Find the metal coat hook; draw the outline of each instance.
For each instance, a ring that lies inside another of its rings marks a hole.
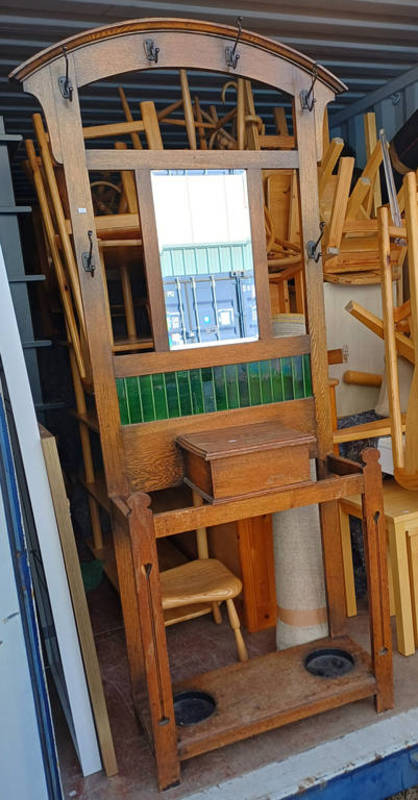
[[[89,229],[88,233],[89,243],[89,248],[88,252],[83,252],[81,255],[83,267],[85,271],[90,273],[92,277],[94,277],[95,267],[93,260],[93,231]]]
[[[58,85],[60,90],[63,97],[71,102],[73,98],[73,86],[71,81],[69,77],[69,64],[67,52],[65,45],[62,49],[65,60],[65,75],[58,78]]]
[[[241,36],[242,29],[242,25],[243,17],[238,15],[236,22],[238,29],[237,36],[235,41],[233,47],[229,46],[225,48],[225,57],[227,66],[233,68],[231,69],[236,69],[237,65],[240,55],[237,51],[237,47]]]
[[[156,47],[154,40],[150,39],[146,39],[144,42],[144,47],[147,60],[150,62],[158,63],[158,59],[160,48]]]
[[[323,236],[325,228],[325,222],[320,222],[320,234],[317,240],[312,242],[312,240],[308,241],[306,246],[308,258],[312,260],[316,263],[318,263],[321,254],[320,249],[318,250],[320,242]]]
[[[315,102],[314,91],[314,87],[317,80],[318,74],[318,68],[316,64],[315,64],[312,71],[312,81],[309,90],[304,89],[300,91],[300,98],[301,106],[302,110],[307,110],[312,112]]]

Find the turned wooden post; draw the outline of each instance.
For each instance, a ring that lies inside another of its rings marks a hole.
[[[361,452],[365,466],[363,470],[364,480],[364,492],[362,496],[363,512],[363,533],[368,586],[372,668],[377,681],[376,708],[378,712],[390,709],[394,706],[393,683],[392,644],[390,617],[385,520],[383,502],[381,468],[378,460],[379,452],[373,448],[368,448]]]

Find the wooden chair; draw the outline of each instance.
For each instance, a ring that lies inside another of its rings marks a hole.
[[[384,317],[386,364],[387,373],[394,469],[394,475],[397,482],[406,489],[418,490],[418,373],[417,369],[418,353],[418,215],[416,175],[411,171],[405,177],[403,182],[405,194],[405,218],[408,253],[409,285],[411,297],[409,307],[412,333],[411,342],[413,349],[415,366],[409,396],[406,418],[405,443],[403,437],[397,362],[397,358],[390,258],[390,237],[401,237],[405,230],[394,229],[390,230],[388,219],[388,209],[379,208],[379,240],[382,263],[382,294]]]
[[[407,333],[417,331],[418,228],[417,182],[415,174],[411,172],[404,177],[403,192],[406,211],[405,228],[400,229],[389,225],[388,208],[378,208],[379,249],[381,257],[383,321],[373,317],[367,310],[350,307],[350,311],[385,340],[386,362],[390,418],[359,426],[351,432],[359,438],[391,433],[395,481],[386,481],[383,486],[385,515],[391,570],[393,578],[392,603],[396,617],[399,651],[404,655],[413,654],[418,643],[417,630],[417,602],[418,590],[417,547],[418,507],[416,492],[418,487],[417,430],[418,430],[416,372],[410,390],[407,414],[401,415],[397,362],[398,353],[415,365],[417,360],[416,341],[397,329],[399,324],[410,318]],[[341,525],[347,607],[347,615],[355,615],[356,609],[348,515],[361,516],[360,497],[351,497],[340,502]],[[393,277],[390,258],[391,238],[406,238],[411,298],[396,310],[393,304]],[[349,436],[351,431],[347,430],[339,432]]]
[[[233,599],[242,592],[242,583],[228,568],[218,560],[205,556],[160,573],[162,607],[165,612],[182,609],[180,618],[165,613],[166,626],[212,611],[215,623],[220,624],[222,620],[219,609],[220,604],[225,601],[227,608],[230,625],[234,631],[239,661],[244,662],[248,660],[247,651],[240,628],[240,622]],[[199,609],[203,605],[203,612]]]
[[[387,552],[391,614],[396,616],[396,624],[398,651],[405,656],[413,655],[418,645],[418,500],[416,493],[412,493],[396,484],[395,480],[386,480],[383,485],[385,520],[387,536]],[[360,496],[351,496],[339,502],[347,616],[351,617],[357,615],[357,604],[355,591],[353,563],[349,522],[349,515],[361,519],[362,513],[361,500]]]

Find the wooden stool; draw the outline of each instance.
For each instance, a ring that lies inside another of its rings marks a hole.
[[[413,654],[418,644],[418,492],[413,492],[403,489],[393,480],[388,480],[383,483],[385,518],[388,541],[388,562],[391,603],[391,614],[395,613],[399,652],[405,656]],[[343,499],[339,503],[347,616],[355,616],[357,613],[349,521],[349,515],[362,518],[361,498],[359,495]]]

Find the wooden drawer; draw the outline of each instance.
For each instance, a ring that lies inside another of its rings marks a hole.
[[[268,422],[253,425],[227,428],[180,435],[177,440],[184,456],[185,482],[211,502],[263,492],[283,486],[310,480],[309,452],[314,440],[312,435],[290,429],[275,423]]]

